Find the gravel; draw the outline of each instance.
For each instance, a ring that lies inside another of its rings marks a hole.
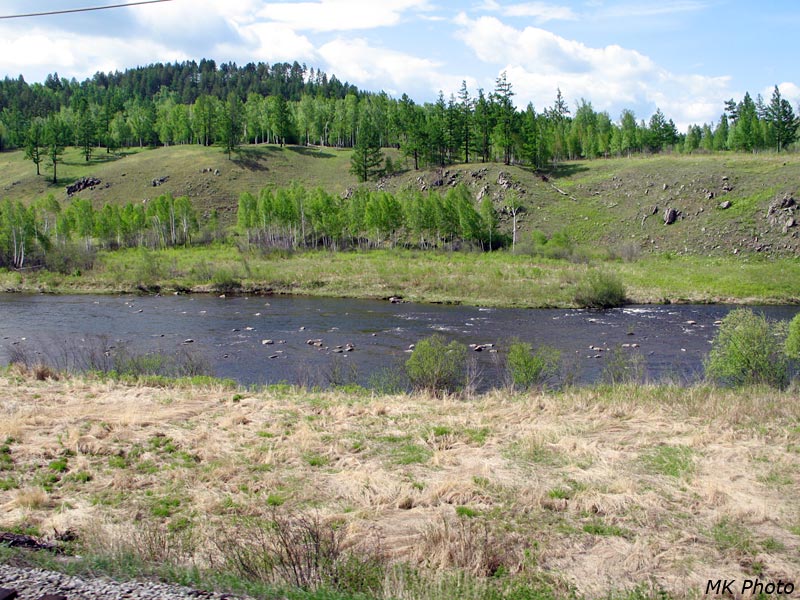
[[[72,576],[56,572],[33,568],[17,567],[0,564],[0,588],[12,589],[18,592],[18,600],[36,600],[46,594],[64,594],[68,600],[118,600],[122,599],[173,600],[205,599],[216,600],[239,598],[231,595],[195,590],[186,587],[145,580],[118,582],[105,577],[92,578]]]

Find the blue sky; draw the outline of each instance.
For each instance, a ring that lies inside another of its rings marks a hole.
[[[800,74],[795,64],[794,40],[800,27],[800,2],[781,0],[756,3],[742,0],[581,1],[471,0],[313,0],[269,2],[258,0],[173,0],[164,3],[60,16],[0,20],[0,76],[24,76],[28,82],[42,81],[49,72],[81,80],[100,70],[107,71],[152,63],[207,58],[238,63],[298,60],[370,91],[384,90],[396,97],[405,92],[419,102],[435,100],[439,90],[455,94],[464,79],[474,94],[479,87],[490,92],[498,75],[505,70],[520,108],[531,102],[538,109],[552,105],[558,87],[572,108],[583,98],[616,120],[623,108],[633,109],[639,119],[648,119],[658,106],[683,129],[689,124],[717,121],[726,98],[740,99],[746,91],[769,99],[776,84],[797,110],[800,99]],[[15,0],[0,2],[0,15],[117,4],[122,0]]]

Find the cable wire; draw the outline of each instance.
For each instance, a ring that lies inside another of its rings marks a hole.
[[[121,4],[107,5],[95,7],[89,7],[51,11],[33,13],[9,15],[0,15],[0,20],[5,20],[21,18],[35,17],[57,15],[95,11],[111,9],[158,3],[169,2],[174,0],[140,0],[140,1]]]

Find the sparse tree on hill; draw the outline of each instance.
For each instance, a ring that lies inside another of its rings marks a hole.
[[[44,138],[47,149],[47,155],[53,170],[53,177],[52,182],[57,185],[57,166],[61,161],[69,136],[69,130],[59,115],[51,115],[48,119],[45,128]]]
[[[38,117],[32,120],[26,137],[25,153],[25,157],[33,162],[36,166],[36,174],[40,176],[40,164],[43,158],[42,153],[44,149],[44,139],[45,129],[43,120]]]
[[[378,134],[370,119],[367,116],[362,122],[357,141],[351,157],[351,165],[350,172],[355,175],[362,182],[366,182],[381,173],[384,158],[380,147]]]

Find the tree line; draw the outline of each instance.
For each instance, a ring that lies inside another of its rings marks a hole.
[[[52,168],[54,181],[64,146],[78,146],[88,162],[98,148],[110,153],[122,147],[182,144],[220,144],[229,155],[244,143],[304,144],[353,148],[357,151],[352,171],[363,181],[377,176],[384,168],[381,148],[398,147],[414,169],[462,162],[499,161],[543,168],[563,160],[629,155],[633,153],[785,150],[796,142],[798,122],[790,102],[783,98],[777,85],[768,103],[760,95],[754,100],[748,92],[741,101],[728,100],[718,122],[690,126],[684,133],[658,108],[647,122],[626,108],[616,121],[607,111],[597,111],[583,98],[572,109],[558,89],[553,104],[537,109],[531,104],[520,110],[513,103],[514,91],[504,72],[496,79],[494,90],[471,92],[464,81],[458,93],[446,98],[441,91],[436,101],[418,104],[404,93],[398,100],[383,93],[367,93],[301,65],[216,65],[211,61],[152,66],[110,75],[98,74],[80,84],[51,76],[42,85],[6,78],[0,86],[0,148],[23,148],[38,170],[43,160]]]
[[[467,245],[485,250],[495,249],[510,243],[508,236],[498,231],[501,218],[487,195],[476,209],[470,190],[461,184],[444,192],[403,191],[397,194],[358,188],[347,197],[331,194],[320,188],[309,190],[298,184],[282,188],[264,188],[258,194],[244,193],[239,198],[234,234],[246,245],[264,248],[337,250],[354,248],[367,249],[402,245],[407,247],[457,249]],[[19,269],[41,267],[62,269],[65,257],[79,251],[85,254],[100,249],[111,250],[140,247],[156,249],[205,243],[213,237],[220,237],[218,216],[213,212],[202,224],[190,199],[165,194],[144,203],[106,204],[96,209],[89,200],[74,198],[62,204],[51,194],[28,205],[6,199],[0,203],[0,267]],[[518,200],[510,196],[503,213],[519,209]]]
[[[487,195],[476,209],[471,191],[464,184],[449,188],[446,192],[409,190],[397,194],[360,188],[355,190],[346,198],[331,194],[320,188],[309,190],[298,184],[285,188],[263,188],[258,195],[245,193],[240,196],[237,213],[237,227],[248,243],[266,247],[327,249],[395,247],[399,244],[423,249],[434,248],[458,248],[466,244],[486,250],[508,244],[507,236],[498,233],[500,216]],[[511,197],[507,202],[517,208],[518,202]]]
[[[72,255],[77,249],[89,253],[98,248],[115,249],[135,247],[164,248],[191,244],[199,230],[199,223],[196,211],[188,197],[184,196],[175,198],[167,193],[145,203],[107,204],[95,209],[90,201],[74,197],[68,204],[63,204],[50,195],[26,206],[20,201],[3,200],[0,204],[0,267],[20,269],[28,267],[46,266],[61,270],[64,257]],[[215,214],[207,225],[214,229]]]

